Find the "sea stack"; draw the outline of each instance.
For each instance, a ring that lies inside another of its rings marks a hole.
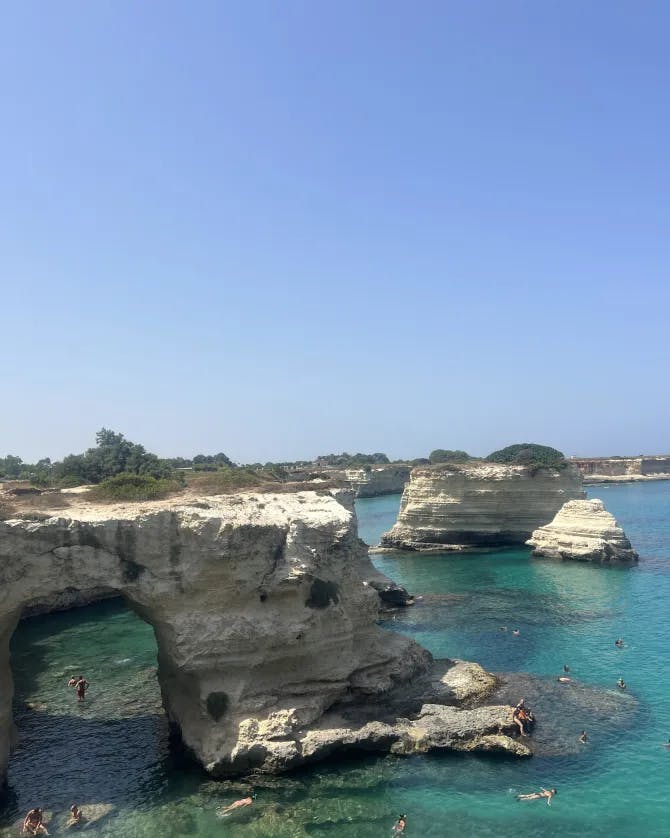
[[[416,467],[412,472],[403,494],[398,520],[392,529],[381,537],[381,546],[402,549],[419,550],[522,545],[537,527],[549,522],[566,501],[584,497],[580,472],[574,465],[565,463],[558,467],[543,467],[473,460],[465,462]]]
[[[630,542],[613,516],[606,510],[602,501],[598,499],[590,500],[573,500],[565,503],[550,523],[537,529],[526,543],[533,548],[532,556],[569,560],[600,562],[633,562],[638,560],[638,554],[633,550]]]

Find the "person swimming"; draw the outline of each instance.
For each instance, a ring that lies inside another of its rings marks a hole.
[[[566,673],[570,672],[570,668],[568,664],[564,664],[563,667],[563,671]]]
[[[28,812],[24,820],[22,832],[28,832],[33,835],[49,835],[46,826],[43,821],[43,809],[39,807],[35,807]]]
[[[622,647],[624,646],[624,642],[622,638],[619,638],[615,641],[614,645],[617,647]]]
[[[252,793],[251,795],[245,798],[237,800],[223,809],[221,810],[221,814],[225,816],[235,810],[246,807],[252,805],[256,797],[256,793]]]
[[[406,825],[406,814],[400,814],[395,824],[392,828],[392,832],[395,834],[400,834],[404,832]]]
[[[618,677],[620,678],[616,681],[617,685],[621,690],[626,690],[627,686],[622,677]]]
[[[520,630],[516,629],[512,631],[512,635],[515,636],[520,636]]]
[[[670,739],[668,739],[668,742],[664,744],[664,747],[670,749]]]
[[[579,738],[579,742],[583,744],[586,744],[588,740],[588,736],[586,730],[583,730],[580,735]]]
[[[551,800],[557,793],[557,789],[554,788],[549,790],[541,788],[541,791],[529,794],[520,794],[516,796],[516,800],[531,800],[545,798],[547,799],[547,805],[551,805]]]

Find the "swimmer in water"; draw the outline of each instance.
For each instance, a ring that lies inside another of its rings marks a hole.
[[[668,749],[670,749],[670,739],[668,739],[668,742],[664,744],[664,747]]]
[[[570,671],[570,668],[568,664],[564,664],[563,666],[563,670],[566,674],[567,673]]]
[[[618,677],[620,678],[617,681],[617,686],[622,690],[626,690],[627,686],[622,677]]]
[[[221,812],[222,815],[226,815],[230,813],[235,810],[246,807],[252,805],[256,796],[255,792],[248,797],[235,801],[231,804],[224,808]]]
[[[500,626],[499,629],[501,631],[506,632],[507,630],[507,626]]]
[[[512,631],[513,636],[520,636],[520,630],[517,629]]]
[[[517,800],[531,800],[545,798],[547,799],[547,805],[551,805],[551,800],[557,793],[557,789],[554,788],[549,790],[542,788],[541,787],[541,791],[529,794],[521,794],[517,795]]]
[[[622,647],[624,646],[624,642],[623,639],[619,638],[615,641],[614,645],[617,647]]]
[[[584,744],[588,741],[588,737],[587,733],[584,729],[580,734],[579,741],[580,743]]]
[[[74,687],[79,701],[84,700],[86,690],[89,686],[89,682],[85,679],[83,675],[80,675],[69,679],[67,686]]]
[[[404,832],[406,824],[406,814],[400,814],[395,824],[391,830],[393,834],[401,834]]]

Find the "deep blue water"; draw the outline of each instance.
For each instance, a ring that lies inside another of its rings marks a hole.
[[[528,672],[547,677],[549,685],[567,662],[577,683],[616,693],[615,679],[621,674],[629,685],[631,711],[624,722],[600,717],[589,724],[590,743],[563,754],[516,761],[450,756],[366,759],[326,764],[264,784],[252,809],[222,820],[216,810],[249,788],[243,784],[216,784],[171,758],[155,675],[155,644],[151,630],[118,601],[23,622],[12,640],[20,742],[9,771],[14,798],[3,823],[8,824],[36,803],[61,813],[72,801],[113,803],[113,813],[86,832],[126,838],[158,832],[162,835],[301,836],[360,838],[387,835],[399,810],[408,812],[407,835],[540,836],[669,836],[670,749],[662,748],[670,736],[670,656],[668,646],[670,579],[670,482],[591,487],[588,495],[601,498],[622,524],[642,559],[631,569],[531,560],[526,550],[447,555],[383,554],[374,559],[381,569],[425,599],[387,623],[386,629],[407,633],[439,656],[474,659],[496,672]],[[361,536],[373,545],[396,518],[399,496],[360,500],[357,504]],[[63,683],[74,669],[82,669],[92,683],[89,701],[81,709]],[[560,789],[550,808],[542,801],[516,802],[515,793],[550,785]],[[566,717],[564,726],[577,737],[583,720]],[[561,688],[558,684],[551,712],[564,713]],[[613,640],[623,636],[626,648],[615,649]],[[0,834],[16,835],[13,826]]]

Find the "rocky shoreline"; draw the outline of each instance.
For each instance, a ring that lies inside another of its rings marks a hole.
[[[380,608],[410,604],[409,594],[375,569],[358,534],[352,495],[339,489],[277,494],[243,492],[233,495],[100,506],[82,499],[66,510],[45,510],[39,520],[17,518],[0,522],[0,679],[10,687],[0,692],[0,779],[5,775],[12,735],[12,685],[8,642],[24,610],[61,605],[71,592],[119,594],[137,614],[154,628],[158,649],[158,676],[165,712],[187,751],[214,777],[235,776],[253,771],[284,771],[343,750],[409,753],[436,748],[524,753],[511,737],[511,709],[481,704],[496,682],[475,664],[435,664],[430,654],[412,640],[377,626]]]

